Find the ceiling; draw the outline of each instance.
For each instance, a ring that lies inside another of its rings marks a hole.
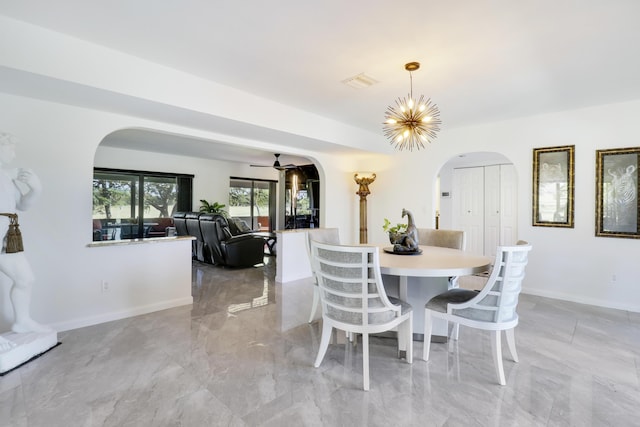
[[[443,123],[441,134],[456,127],[636,99],[640,98],[640,25],[640,2],[635,0],[583,0],[460,0],[453,2],[422,0],[381,1],[370,0],[306,2],[297,0],[253,1],[244,0],[224,1],[183,0],[179,2],[113,0],[109,1],[65,0],[0,0],[0,14],[67,34],[358,127],[380,134],[386,107],[409,91],[409,74],[403,69],[406,62],[419,61],[423,67],[413,74],[414,93],[427,95],[439,106]],[[340,81],[364,72],[379,82],[365,89],[352,89]]]
[[[149,151],[152,147],[152,151],[198,158],[207,158],[265,166],[273,166],[275,159],[274,153],[260,151],[250,147],[228,144],[216,141],[212,151],[212,141],[208,140],[148,130],[134,129],[124,129],[116,131],[109,135],[101,143],[106,146],[134,150]],[[305,165],[313,163],[308,158],[282,153],[279,159],[281,166],[292,164],[298,166]]]

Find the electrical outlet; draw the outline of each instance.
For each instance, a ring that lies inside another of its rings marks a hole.
[[[101,290],[102,292],[106,292],[109,291],[109,284],[106,280],[102,280],[101,283]]]
[[[617,276],[616,274],[612,274],[610,282],[611,285],[615,285],[617,282]]]

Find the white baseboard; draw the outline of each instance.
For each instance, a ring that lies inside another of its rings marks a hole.
[[[582,297],[570,294],[538,289],[527,288],[520,291],[524,294],[539,296],[571,302],[596,306],[634,312],[640,312],[640,305],[636,304],[631,304],[615,303],[594,298]]]
[[[95,316],[75,319],[68,321],[47,325],[59,332],[75,329],[127,318],[176,307],[193,304],[193,297],[188,297],[171,300],[148,305],[133,307],[122,311],[106,313]]]

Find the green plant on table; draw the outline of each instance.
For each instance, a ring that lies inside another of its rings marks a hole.
[[[386,232],[394,234],[403,233],[407,231],[408,225],[403,223],[396,223],[398,224],[392,226],[390,221],[386,218],[384,218],[383,230]]]
[[[388,233],[390,243],[394,244],[401,244],[404,238],[408,228],[408,224],[398,223],[396,225],[392,225],[390,221],[385,217],[383,226],[383,230]]]

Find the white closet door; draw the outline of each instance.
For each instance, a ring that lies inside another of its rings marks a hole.
[[[517,240],[517,187],[515,167],[510,164],[453,169],[452,204],[453,209],[452,228],[465,231],[467,240],[467,252],[489,256],[495,256],[496,248],[501,245],[514,245]]]
[[[454,169],[453,173],[452,194],[453,215],[452,222],[453,229],[466,231],[466,251],[470,253],[479,254],[483,254],[484,242],[484,168],[480,167]]]

